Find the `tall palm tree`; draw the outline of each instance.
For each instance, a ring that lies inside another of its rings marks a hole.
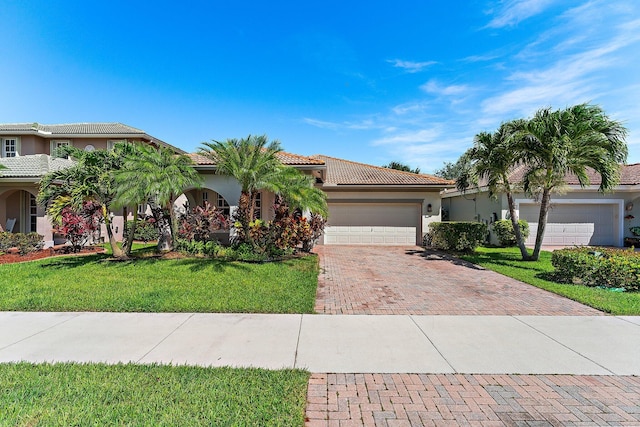
[[[269,142],[266,135],[258,136],[250,135],[246,138],[238,139],[229,139],[223,142],[216,141],[204,143],[200,153],[216,162],[216,173],[232,176],[241,184],[241,194],[235,216],[242,230],[241,237],[252,243],[249,230],[250,224],[254,217],[255,205],[258,193],[262,190],[267,190],[283,196],[292,207],[297,207],[326,215],[327,209],[325,196],[319,189],[315,188],[311,177],[306,177],[294,168],[283,165],[276,156],[281,150],[280,142],[274,140]]]
[[[456,187],[462,192],[472,186],[477,186],[481,180],[488,188],[490,197],[495,197],[503,192],[506,196],[512,224],[517,243],[523,260],[530,258],[520,229],[513,196],[516,186],[509,181],[509,176],[515,167],[520,165],[521,152],[518,147],[515,130],[522,126],[523,121],[504,122],[495,133],[481,132],[474,137],[474,146],[466,152],[458,163],[465,166],[456,180]]]
[[[589,185],[588,167],[602,176],[599,191],[604,192],[609,191],[618,184],[620,175],[620,163],[626,162],[627,148],[625,140],[627,130],[620,122],[611,120],[599,106],[587,104],[580,104],[565,109],[553,111],[549,108],[538,110],[533,118],[519,126],[519,134],[524,160],[529,167],[523,181],[525,191],[538,197],[540,201],[540,210],[534,251],[531,258],[537,261],[543,240],[550,204],[551,194],[565,185],[567,172],[574,174],[582,187]]]
[[[202,181],[201,177],[193,167],[193,163],[190,158],[184,155],[176,155],[172,150],[162,147],[156,148],[138,143],[130,154],[125,157],[123,167],[116,173],[116,179],[118,194],[115,204],[123,206],[132,206],[149,201],[158,221],[159,235],[158,250],[165,251],[173,249],[174,243],[174,238],[177,234],[178,225],[174,205],[175,199],[188,188],[199,187]],[[169,218],[164,214],[168,210]],[[135,208],[134,216],[138,213]],[[132,236],[135,229],[129,234]]]
[[[51,172],[45,175],[41,181],[38,202],[46,207],[48,215],[55,221],[59,219],[63,208],[68,206],[76,210],[81,208],[83,202],[90,200],[100,204],[102,212],[102,218],[105,224],[108,239],[114,257],[123,257],[124,253],[117,244],[111,225],[110,213],[115,196],[114,171],[121,167],[123,157],[131,150],[130,144],[116,144],[112,150],[97,150],[89,152],[70,146],[59,148],[59,154],[67,155],[76,160],[75,166]]]

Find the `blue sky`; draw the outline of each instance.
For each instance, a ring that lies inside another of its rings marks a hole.
[[[581,102],[593,102],[603,107],[611,117],[624,122],[628,129],[629,163],[640,162],[640,3],[636,0],[502,0],[376,2],[364,1],[282,2],[235,1],[168,2],[124,1],[95,2],[4,0],[0,12],[3,30],[0,34],[0,122],[70,123],[75,122],[123,122],[188,151],[196,151],[201,142],[261,134],[280,140],[286,151],[305,155],[322,154],[378,165],[399,160],[428,173],[455,159],[471,146],[475,133],[495,130],[502,121],[530,116],[541,107],[561,108]]]

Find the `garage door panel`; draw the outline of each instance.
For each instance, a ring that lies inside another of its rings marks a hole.
[[[615,210],[618,206],[611,204],[554,204],[549,213],[543,243],[545,245],[565,246],[570,245],[616,245],[615,218]],[[529,222],[530,234],[526,242],[529,246],[534,244],[537,231],[537,224],[539,212],[539,205],[521,204],[520,209],[520,218]]]
[[[418,240],[420,230],[419,223],[421,222],[420,205],[416,203],[355,203],[351,204],[341,203],[329,203],[329,220],[325,232],[325,244],[410,245],[415,245]]]

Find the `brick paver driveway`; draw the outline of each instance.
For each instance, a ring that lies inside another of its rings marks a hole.
[[[601,315],[601,312],[568,299],[460,260],[436,253],[426,253],[418,247],[317,246],[315,251],[319,254],[321,270],[315,308],[318,313],[331,314],[363,314],[470,315]]]

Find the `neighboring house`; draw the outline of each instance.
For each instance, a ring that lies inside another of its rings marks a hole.
[[[5,228],[6,224],[15,221],[13,232],[37,232],[44,236],[46,247],[54,244],[54,235],[50,221],[45,216],[44,209],[36,204],[36,198],[42,176],[51,171],[66,167],[72,164],[71,160],[53,157],[52,153],[60,146],[69,145],[85,150],[108,149],[118,142],[141,142],[170,148],[179,153],[183,151],[147,134],[143,131],[120,123],[85,123],[49,125],[35,123],[0,124],[0,163],[7,168],[0,171],[0,227]],[[114,217],[114,232],[121,239],[124,221],[122,212]]]
[[[327,193],[329,213],[328,223],[321,244],[404,245],[421,244],[429,222],[440,221],[441,191],[453,187],[452,181],[428,175],[399,171],[320,155],[308,157],[282,152],[277,155],[282,162],[314,177],[317,186]],[[56,125],[33,124],[0,124],[0,142],[2,146],[0,161],[8,169],[0,170],[0,224],[4,227],[8,219],[16,219],[13,232],[26,232],[35,231],[43,235],[47,246],[57,243],[52,227],[42,208],[36,204],[40,180],[47,172],[72,165],[72,160],[55,158],[51,154],[60,145],[71,145],[85,150],[108,149],[118,142],[140,142],[172,148],[177,154],[184,152],[135,128],[117,123],[87,123]],[[234,178],[215,174],[215,163],[207,157],[194,153],[188,154],[204,181],[201,189],[189,189],[176,201],[176,209],[183,210],[207,202],[229,215],[234,211],[240,196],[240,185]],[[269,220],[273,215],[274,194],[263,191],[258,201],[257,216]],[[113,230],[117,239],[122,239],[124,220],[131,215],[124,210],[113,214]],[[219,232],[220,241],[228,239],[229,230]]]
[[[629,227],[640,225],[640,164],[621,165],[621,182],[611,193],[599,193],[600,176],[593,172],[589,174],[591,185],[581,189],[576,176],[566,175],[567,185],[562,194],[553,194],[544,237],[543,244],[552,246],[585,245],[623,246],[625,237],[632,237]],[[446,219],[453,221],[465,221],[476,220],[490,224],[499,219],[507,219],[509,214],[506,196],[500,193],[496,199],[489,198],[487,187],[481,185],[479,189],[471,189],[464,194],[454,189],[442,191],[442,201]],[[535,242],[539,211],[539,203],[521,193],[515,193],[515,198],[518,217],[527,221],[530,227],[530,235],[525,244],[532,246]],[[520,168],[511,173],[510,182],[519,182],[522,178],[524,170]]]

